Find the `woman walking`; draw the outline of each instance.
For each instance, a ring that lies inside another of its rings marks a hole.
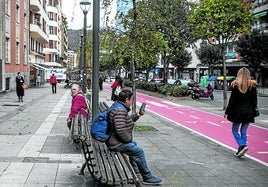
[[[225,116],[228,120],[232,122],[232,132],[235,139],[238,145],[238,150],[235,154],[236,157],[243,158],[245,154],[248,150],[247,141],[247,130],[250,123],[254,123],[254,117],[258,116],[257,110],[256,112],[257,106],[257,93],[256,89],[258,85],[255,80],[251,80],[250,71],[244,67],[238,70],[237,77],[231,84],[232,90],[228,105],[225,112]]]
[[[21,76],[20,72],[18,72],[16,78],[16,91],[19,101],[19,102],[23,102],[24,90],[23,86],[24,82],[24,78]]]

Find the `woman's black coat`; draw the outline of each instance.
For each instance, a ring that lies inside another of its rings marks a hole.
[[[227,114],[227,119],[232,122],[239,123],[254,123],[254,113],[255,109],[257,106],[257,92],[256,87],[252,87],[248,89],[246,93],[241,93],[237,87],[236,85],[232,90],[228,105],[226,109],[225,114]]]

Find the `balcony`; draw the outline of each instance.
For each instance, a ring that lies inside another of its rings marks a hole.
[[[257,1],[253,4],[252,5],[252,13],[255,14],[268,10],[268,0],[266,0],[260,3],[257,3]]]
[[[261,23],[263,24],[256,25],[252,27],[253,32],[254,31],[257,31],[262,34],[268,34],[268,23]]]
[[[42,9],[43,9],[41,4],[40,1],[41,0],[30,0],[30,10],[32,10],[34,12],[38,12]]]
[[[35,23],[31,23],[30,26],[30,36],[36,40],[39,41],[44,44],[49,42],[49,40],[48,36],[41,28],[41,23],[39,22],[33,22]]]

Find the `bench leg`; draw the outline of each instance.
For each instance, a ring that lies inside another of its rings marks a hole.
[[[91,175],[92,177],[93,175],[93,169],[91,168],[92,166],[92,164],[88,162],[90,162],[89,154],[90,156],[90,151],[88,150],[87,143],[83,141],[81,141],[83,153],[84,154],[85,162],[82,166],[82,167],[79,174],[82,175],[84,175],[84,171],[85,167],[87,167],[89,172]]]
[[[79,175],[84,175],[84,170],[87,164],[86,165],[86,161],[82,166],[82,169],[81,167]]]

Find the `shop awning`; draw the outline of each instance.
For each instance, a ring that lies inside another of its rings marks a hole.
[[[48,69],[44,67],[35,63],[31,63],[31,65],[38,69],[41,69],[46,70]]]
[[[254,18],[259,18],[267,15],[267,11],[264,11],[253,15]]]

